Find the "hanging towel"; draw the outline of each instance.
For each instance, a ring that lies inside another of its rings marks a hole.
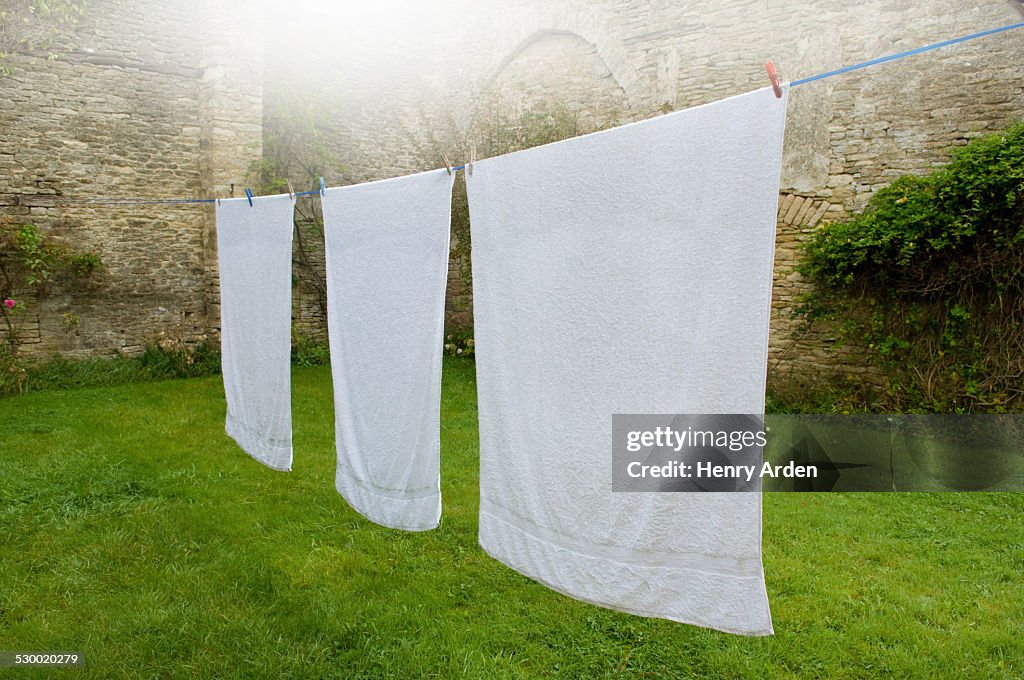
[[[358,512],[380,525],[412,531],[428,530],[438,526],[441,508],[439,464],[439,417],[445,293],[448,267],[452,178],[445,169],[393,179],[326,190],[323,200],[328,283],[328,325],[334,386],[337,457],[336,488]]]
[[[291,267],[294,199],[286,194],[256,198],[251,206],[246,198],[221,200],[216,207],[216,219],[221,302],[222,371],[227,403],[226,432],[253,458],[276,470],[290,471],[292,462],[290,382]]]
[[[481,450],[480,546],[494,558],[552,589],[584,601],[640,615],[659,617],[746,635],[769,635],[772,629],[761,560],[761,499],[759,493],[612,493],[612,414],[759,414],[763,412],[775,225],[786,101],[766,89],[630,125],[475,163],[467,177],[471,216],[474,307]]]

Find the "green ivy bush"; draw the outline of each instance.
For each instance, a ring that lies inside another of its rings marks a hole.
[[[1018,275],[1024,235],[1024,122],[1000,134],[980,138],[963,147],[946,167],[925,177],[904,176],[875,195],[863,213],[848,222],[825,225],[806,244],[803,272],[830,288],[843,288],[862,281],[909,296],[945,294],[970,286],[1005,285],[1007,279]]]
[[[828,319],[837,325],[844,340],[859,344],[886,375],[884,406],[894,409],[945,412],[1022,410],[1024,401],[1024,122],[1001,133],[978,138],[956,152],[949,164],[925,177],[906,176],[876,194],[862,214],[842,223],[823,224],[805,243],[799,271],[818,285],[800,310],[809,320]]]

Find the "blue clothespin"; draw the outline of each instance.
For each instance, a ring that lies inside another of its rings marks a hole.
[[[245,192],[248,201],[251,208],[253,205],[253,193],[251,189],[246,187]]]
[[[324,196],[325,194],[326,187],[324,178],[322,176],[319,178],[320,188],[320,192],[321,196]]]

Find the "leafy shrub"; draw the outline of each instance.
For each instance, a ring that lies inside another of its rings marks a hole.
[[[444,354],[451,356],[461,356],[470,357],[475,355],[475,343],[471,330],[456,330],[447,335],[444,347]]]
[[[328,344],[311,336],[301,333],[293,327],[292,338],[291,361],[293,365],[303,367],[330,365],[330,353]]]
[[[966,287],[1004,286],[1019,277],[1024,253],[1024,122],[1002,133],[974,140],[955,154],[950,164],[926,177],[904,176],[876,194],[863,213],[846,222],[823,225],[806,244],[801,271],[828,288],[843,288],[864,282],[879,290],[891,289],[902,295],[931,297],[958,292]]]
[[[862,346],[870,360],[886,372],[883,402],[888,409],[939,411],[1013,411],[1024,407],[1024,174],[1024,122],[1002,133],[976,139],[955,153],[950,164],[926,177],[903,177],[875,195],[863,213],[845,222],[823,225],[805,242],[799,270],[817,284],[817,291],[807,296],[802,311],[810,320],[824,318],[836,323],[844,340]]]
[[[143,353],[135,360],[145,375],[152,379],[196,377],[217,374],[221,371],[220,350],[206,342],[200,342],[190,347],[180,340],[161,339],[147,345]]]

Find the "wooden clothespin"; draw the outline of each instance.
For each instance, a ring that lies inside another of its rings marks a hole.
[[[468,175],[472,175],[473,171],[473,164],[476,159],[476,145],[474,142],[471,146],[470,158],[469,162],[466,166],[466,171]]]
[[[764,65],[767,72],[776,97],[781,98],[783,93],[776,71],[773,61],[769,61]]]
[[[444,163],[447,169],[448,174],[451,175],[453,174],[453,167],[446,153],[442,152],[441,155]]]
[[[288,192],[290,197],[294,200],[295,198],[295,193],[293,185],[290,179],[287,179],[286,182],[287,182]]]

